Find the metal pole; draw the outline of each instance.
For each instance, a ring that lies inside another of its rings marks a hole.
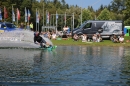
[[[61,28],[63,28],[62,24],[64,23],[64,14],[62,19],[62,15],[61,18],[59,18],[61,22]]]
[[[5,5],[4,7],[4,23],[5,21]]]
[[[72,19],[72,15],[71,18],[71,31],[73,30],[72,27],[73,29],[72,21],[73,23]]]
[[[66,25],[66,11],[65,13],[65,27]]]
[[[18,7],[17,9],[17,26],[18,24]]]
[[[37,14],[38,16],[37,11],[37,7],[36,10],[36,32],[37,30]]]
[[[47,25],[47,9],[46,11],[46,27]]]
[[[82,24],[82,6],[81,8],[81,26]]]
[[[52,20],[51,22],[52,16],[51,14],[50,16],[50,26],[52,26],[51,24]]]
[[[56,34],[57,32],[57,10],[56,12]]]
[[[39,21],[38,23],[38,32],[39,30]],[[38,17],[40,14],[38,9],[38,11]]]
[[[29,25],[29,15],[27,18],[28,22]],[[29,9],[26,11],[29,12]]]
[[[12,5],[12,24],[13,22],[13,3]]]
[[[43,28],[44,26],[44,3],[43,4]],[[42,1],[44,2],[44,0]],[[42,28],[42,30],[43,30],[43,29]]]
[[[71,29],[74,29],[74,12],[73,15],[73,28]]]
[[[95,16],[95,20],[98,20],[96,18],[96,14]]]
[[[54,15],[52,15],[53,17],[53,27],[54,25]]]

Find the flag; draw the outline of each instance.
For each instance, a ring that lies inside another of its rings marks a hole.
[[[36,22],[39,23],[39,13],[40,12],[36,11]]]
[[[5,6],[4,7],[4,19],[8,18],[8,14]]]
[[[25,6],[25,22],[27,22],[27,11]]]
[[[48,25],[49,23],[49,18],[50,16],[48,11],[46,15],[46,21]]]
[[[30,16],[31,16],[29,9],[28,10],[28,22],[30,20]]]
[[[2,12],[0,7],[0,20],[2,20]]]
[[[12,21],[15,22],[15,17],[14,8],[12,11]]]
[[[17,20],[20,20],[20,12],[17,7]]]

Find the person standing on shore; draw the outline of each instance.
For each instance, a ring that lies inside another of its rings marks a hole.
[[[30,26],[31,31],[33,31],[33,23],[31,21]]]
[[[28,22],[26,28],[28,30],[30,30],[30,26]]]

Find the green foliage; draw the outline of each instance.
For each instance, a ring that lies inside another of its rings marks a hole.
[[[118,13],[122,13],[122,11],[125,7],[125,4],[126,0],[113,0],[111,3],[111,7],[112,11],[118,14]]]
[[[102,11],[98,17],[97,19],[100,20],[111,20],[111,16],[109,10],[107,10],[106,8],[103,10]]]
[[[130,0],[113,0],[108,6],[104,6],[103,3],[96,11],[92,6],[88,6],[88,9],[85,9],[80,7],[76,5],[69,5],[64,1],[66,0],[40,0],[40,2],[37,0],[0,0],[0,7],[2,10],[2,17],[4,14],[4,10],[3,12],[4,6],[7,8],[8,14],[8,18],[4,20],[8,22],[12,22],[12,5],[15,11],[15,15],[17,7],[20,11],[21,18],[20,19],[18,22],[24,22],[25,13],[24,11],[25,7],[30,10],[31,14],[31,18],[30,22],[34,22],[35,24],[36,18],[36,9],[38,9],[40,13],[40,25],[41,27],[43,23],[46,24],[46,10],[49,11],[50,15],[52,14],[56,14],[56,10],[58,14],[65,14],[65,11],[67,15],[71,15],[66,17],[66,22],[68,26],[72,27],[72,15],[74,12],[74,27],[76,27],[81,24],[81,8],[82,10],[82,22],[86,21],[87,20],[94,20],[96,15],[97,17],[98,15],[98,19],[101,20],[124,20],[125,25],[130,25]],[[58,21],[58,27],[62,28],[64,25],[64,16],[59,16]],[[53,16],[54,17],[50,17],[50,18],[51,23],[50,25],[55,25],[56,18]],[[44,10],[44,15],[43,12],[43,8]],[[53,19],[51,19],[51,18],[55,18]],[[43,19],[44,17],[44,21]],[[14,23],[16,23],[15,21]]]
[[[124,21],[125,25],[128,25],[129,27],[130,23],[130,0],[126,0],[125,6],[126,4],[126,9],[123,11],[124,15],[125,23]]]
[[[83,22],[87,20],[92,20],[93,19],[92,16],[92,12],[91,14],[90,10],[86,9],[83,9],[82,19],[82,23]]]
[[[125,0],[113,0],[109,6],[109,10],[115,14],[116,21],[117,20],[124,20],[124,16],[123,11],[126,7],[125,2],[128,2]]]

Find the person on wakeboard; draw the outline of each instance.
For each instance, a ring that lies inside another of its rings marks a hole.
[[[52,45],[47,42],[41,37],[39,32],[35,32],[34,35],[34,43],[36,44],[40,44],[41,48],[45,48],[52,47]]]

